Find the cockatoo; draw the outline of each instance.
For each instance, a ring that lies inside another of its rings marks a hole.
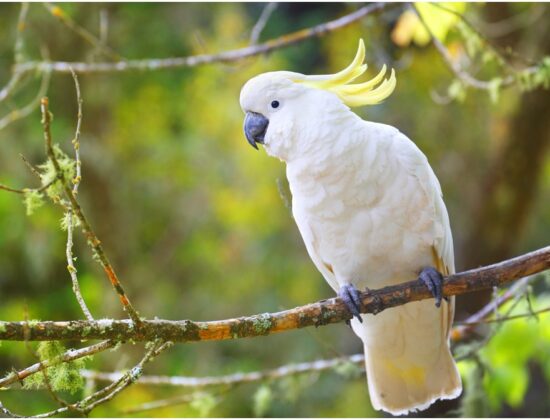
[[[250,145],[262,144],[268,154],[284,161],[292,198],[292,212],[310,257],[330,286],[337,292],[354,316],[350,326],[363,343],[370,400],[374,408],[398,415],[425,409],[438,399],[454,399],[462,392],[461,380],[449,348],[449,334],[454,314],[454,299],[441,300],[442,275],[454,273],[453,245],[449,219],[439,183],[425,156],[413,142],[393,126],[363,120],[349,108],[377,104],[389,96],[395,88],[396,80],[394,70],[385,80],[386,66],[372,79],[362,83],[351,84],[366,71],[364,42],[360,40],[356,56],[348,67],[334,75],[307,75],[286,71],[268,72],[250,79],[241,89],[240,104],[245,114],[244,131]],[[428,299],[385,310],[377,315],[362,314],[358,289],[377,288],[409,281],[416,277],[426,283],[436,298],[436,304]]]

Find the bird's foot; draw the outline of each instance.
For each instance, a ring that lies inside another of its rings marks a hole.
[[[424,267],[420,273],[418,278],[422,283],[426,285],[434,297],[436,301],[436,307],[440,307],[443,297],[442,288],[444,279],[441,273],[432,267]],[[444,299],[447,300],[447,298]]]
[[[351,284],[346,284],[339,289],[338,296],[341,298],[352,315],[357,318],[361,322],[363,322],[362,318],[360,314],[361,313],[362,303],[359,291]],[[347,322],[350,326],[349,321]]]

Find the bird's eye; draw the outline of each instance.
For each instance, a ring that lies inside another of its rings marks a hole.
[[[280,105],[279,101],[275,100],[271,102],[271,107],[274,109],[278,108]]]

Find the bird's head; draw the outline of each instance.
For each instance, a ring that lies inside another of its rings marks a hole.
[[[263,73],[249,80],[242,88],[240,98],[241,107],[245,113],[244,130],[246,138],[250,145],[257,149],[257,143],[263,144],[269,154],[287,160],[302,146],[303,151],[309,140],[317,136],[311,134],[318,131],[323,124],[338,116],[339,111],[349,112],[348,107],[378,104],[392,93],[396,85],[395,72],[391,71],[389,78],[385,79],[386,69],[385,64],[376,77],[362,83],[352,84],[350,83],[366,71],[367,65],[363,63],[365,56],[364,40],[360,40],[357,53],[351,64],[343,70],[333,75],[307,75],[285,71]]]

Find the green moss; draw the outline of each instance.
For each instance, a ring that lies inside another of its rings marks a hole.
[[[48,159],[45,163],[39,165],[39,168],[42,185],[52,184],[46,189],[46,193],[52,200],[57,201],[62,196],[63,186],[58,178],[58,174],[52,161]],[[66,181],[69,182],[76,176],[76,167],[75,160],[71,158],[61,150],[61,148],[57,145],[53,145],[53,149],[55,157],[59,165],[61,174]]]
[[[274,324],[273,321],[268,313],[267,313],[260,315],[258,318],[253,321],[253,328],[255,333],[259,335],[267,335]]]
[[[87,326],[82,329],[82,335],[85,337],[91,333],[92,329],[90,326]]]
[[[325,325],[329,323],[330,323],[331,319],[333,319],[336,314],[332,310],[322,307],[321,310],[321,319],[319,323],[319,325]]]
[[[80,226],[80,220],[72,214],[66,211],[61,219],[61,228],[63,231],[67,231],[70,223],[73,228]]]
[[[79,371],[85,367],[85,362],[90,358],[85,358],[68,362],[63,362],[62,357],[66,350],[60,342],[49,341],[39,343],[37,354],[42,362],[48,361],[48,364],[53,365],[45,369],[45,371],[30,376],[23,380],[23,385],[25,389],[34,389],[46,387],[46,378],[53,391],[66,391],[73,394],[82,389],[84,385],[84,380]]]
[[[24,195],[24,203],[26,210],[27,217],[34,214],[34,212],[44,204],[43,194],[35,190],[25,190]]]

